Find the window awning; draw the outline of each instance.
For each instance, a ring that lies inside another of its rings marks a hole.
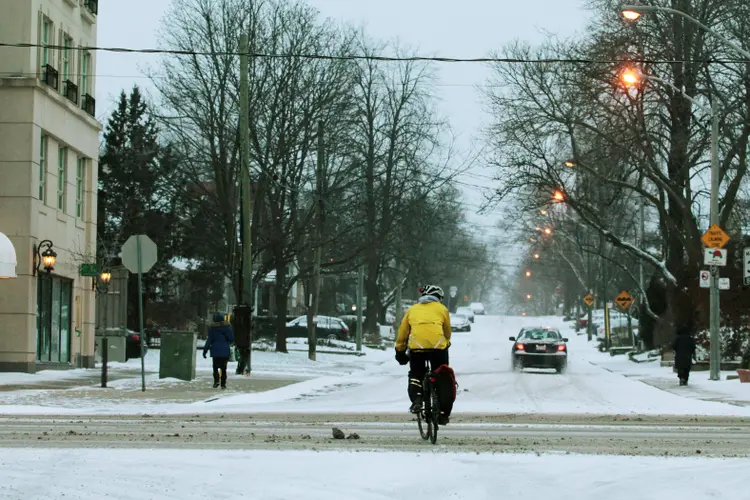
[[[0,232],[0,279],[16,278],[16,268],[17,262],[15,249],[12,243],[6,235]]]

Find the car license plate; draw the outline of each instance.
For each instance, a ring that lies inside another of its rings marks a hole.
[[[538,351],[545,351],[547,350],[547,346],[545,345],[537,345],[536,347]]]

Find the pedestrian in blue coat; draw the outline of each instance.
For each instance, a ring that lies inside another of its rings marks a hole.
[[[213,363],[213,374],[214,382],[213,387],[217,388],[221,382],[221,389],[226,389],[227,373],[227,365],[230,355],[230,345],[235,341],[233,331],[231,325],[224,321],[225,315],[218,313],[214,317],[214,322],[208,331],[207,340],[203,349],[203,357],[207,358],[207,352],[210,350]]]

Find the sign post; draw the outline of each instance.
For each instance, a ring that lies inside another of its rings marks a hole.
[[[715,252],[706,251],[704,259],[708,261],[709,253],[711,254],[711,263],[710,304],[710,380],[720,380],[720,338],[719,334],[720,318],[719,276],[717,264],[721,261],[721,251],[718,256]],[[714,249],[721,250],[728,242],[730,238],[723,229],[714,223],[703,235],[701,239],[704,245],[709,249]]]
[[[145,338],[143,312],[143,297],[142,274],[148,272],[157,261],[157,245],[146,235],[131,235],[122,248],[122,263],[131,273],[137,273],[138,277],[139,318],[141,353],[142,392],[146,390],[145,383]]]
[[[615,299],[615,302],[619,305],[622,310],[626,312],[627,316],[627,322],[628,332],[633,346],[636,347],[635,338],[633,334],[631,314],[630,313],[630,308],[634,300],[633,296],[626,290],[622,290]]]
[[[585,303],[588,307],[587,332],[587,341],[591,341],[593,337],[593,317],[592,310],[595,300],[595,298],[592,292],[589,292],[583,299]]]
[[[743,251],[743,282],[744,286],[750,286],[750,247],[745,247]]]

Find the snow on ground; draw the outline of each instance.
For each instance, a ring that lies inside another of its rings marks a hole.
[[[738,407],[723,403],[697,400],[666,392],[636,380],[614,373],[596,365],[604,356],[588,343],[585,336],[578,336],[559,318],[482,317],[478,315],[472,333],[454,333],[451,350],[451,366],[455,369],[459,386],[459,395],[454,408],[455,413],[539,413],[750,415],[750,408]],[[408,406],[406,392],[408,368],[400,366],[392,361],[340,380],[334,378],[313,380],[265,393],[230,396],[202,406],[202,411],[299,412],[404,412]],[[569,362],[567,374],[558,375],[552,370],[526,370],[520,373],[512,371],[509,336],[515,336],[523,326],[550,325],[559,327],[569,338]]]
[[[598,352],[593,344],[587,343],[585,334],[579,336],[557,317],[499,317],[477,316],[472,333],[454,333],[450,356],[459,384],[459,396],[453,411],[458,414],[507,413],[607,414],[750,415],[750,407],[719,402],[728,399],[733,403],[740,391],[750,391],[750,385],[732,381],[711,387],[726,387],[733,392],[725,398],[697,394],[708,384],[705,373],[696,373],[689,388],[678,388],[669,369],[661,369],[646,363],[631,363],[623,356],[614,358]],[[130,401],[101,404],[90,398],[82,404],[70,403],[81,411],[100,413],[210,413],[218,412],[257,413],[291,412],[315,413],[406,412],[408,405],[406,392],[408,367],[398,365],[393,358],[393,351],[365,350],[366,356],[319,354],[316,362],[308,361],[305,352],[253,352],[253,376],[297,377],[307,380],[264,392],[210,393],[194,403],[179,403],[154,400],[140,401],[137,405]],[[526,370],[520,373],[512,371],[509,336],[515,336],[523,326],[556,325],[569,339],[569,370],[561,375],[551,370]],[[12,392],[0,392],[0,413],[49,413],[58,409],[50,406],[37,408],[29,407],[29,401],[14,400]],[[112,374],[129,372],[130,380],[116,383],[137,391],[139,359],[123,364],[112,364]],[[146,360],[147,370],[152,372],[147,383],[150,389],[166,382],[158,381],[158,351],[151,350]],[[205,375],[211,371],[210,361],[198,356],[198,371]],[[649,374],[658,374],[665,391],[648,382]],[[292,342],[291,347],[305,350],[304,340]],[[234,363],[229,366],[231,382]],[[334,349],[349,350],[347,345]],[[645,378],[633,374],[646,374]]]
[[[5,500],[60,499],[95,500],[112,497],[121,500],[224,499],[247,498],[282,500],[297,498],[308,500],[357,500],[443,498],[476,500],[504,498],[515,500],[553,498],[560,500],[632,500],[653,500],[727,498],[746,498],[745,460],[694,458],[628,457],[613,456],[478,454],[337,452],[75,449],[0,449],[0,497]]]
[[[34,374],[11,372],[0,372],[0,387],[5,386],[26,385],[55,382],[66,380],[72,380],[89,376],[91,371],[84,369],[73,369],[71,370],[46,370],[38,372]]]
[[[627,356],[617,356],[613,357],[605,353],[594,352],[588,355],[592,363],[613,373],[641,382],[682,397],[707,401],[722,401],[741,406],[750,406],[750,384],[743,384],[736,380],[727,380],[727,375],[736,375],[736,372],[727,371],[721,372],[721,379],[717,381],[710,381],[708,371],[692,371],[690,376],[689,385],[685,387],[679,386],[677,376],[672,367],[660,367],[660,357],[646,362],[636,363],[628,360]],[[639,356],[641,360],[648,359],[648,356]]]

